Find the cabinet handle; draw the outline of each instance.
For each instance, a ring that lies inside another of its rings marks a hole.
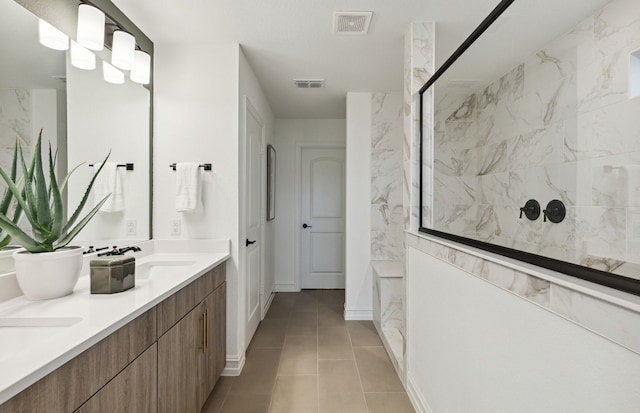
[[[205,352],[207,343],[206,342],[206,311],[202,316],[202,348],[203,352]]]
[[[206,309],[204,315],[204,321],[205,319],[204,328],[205,333],[204,338],[204,345],[205,351],[207,350],[208,346],[208,309]]]

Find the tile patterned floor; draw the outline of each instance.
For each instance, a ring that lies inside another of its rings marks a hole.
[[[248,348],[246,364],[240,377],[221,377],[203,408],[202,413],[415,413],[371,321],[347,321],[343,319],[344,290],[305,290],[299,293],[278,293]]]

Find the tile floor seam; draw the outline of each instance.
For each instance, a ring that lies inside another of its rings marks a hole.
[[[362,377],[359,369],[358,364],[353,345],[353,342],[351,338],[351,334],[345,319],[345,327],[347,331],[347,334],[349,338],[349,342],[351,347],[351,351],[353,354],[353,360],[358,374],[358,378],[360,383],[360,386],[363,396],[365,400],[365,406],[367,410],[368,413],[370,413],[369,407],[367,402],[366,397],[364,397],[364,386],[362,381]]]
[[[272,409],[275,393],[275,389],[277,385],[278,379],[278,374],[280,366],[280,364],[282,361],[282,354],[284,347],[284,340],[283,342],[283,346],[281,349],[277,367],[275,373],[275,377],[271,391],[270,395],[269,406],[267,412],[271,412],[271,407]],[[286,340],[286,336],[285,334],[285,338]]]

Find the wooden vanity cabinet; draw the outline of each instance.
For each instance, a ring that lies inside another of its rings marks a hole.
[[[142,354],[156,341],[156,308],[154,307],[111,334],[104,339],[38,381],[6,402],[0,405],[0,413],[46,412],[51,413],[69,413],[76,410]]]
[[[105,413],[109,412],[128,413],[179,413],[199,412],[216,383],[225,364],[226,352],[226,264],[224,262],[85,351],[1,405],[0,413],[46,412],[51,413]]]

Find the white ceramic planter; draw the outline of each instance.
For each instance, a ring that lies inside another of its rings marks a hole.
[[[46,300],[66,296],[72,292],[78,280],[82,268],[83,256],[81,247],[66,247],[54,252],[38,253],[31,253],[27,251],[18,251],[14,253],[16,276],[19,285],[28,300]]]

